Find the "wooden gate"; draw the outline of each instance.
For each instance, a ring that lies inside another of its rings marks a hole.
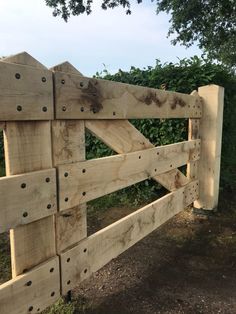
[[[0,233],[10,230],[12,273],[12,279],[0,286],[0,314],[39,313],[86,278],[172,217],[190,205],[209,210],[216,208],[218,199],[224,88],[214,85],[201,87],[190,95],[96,79],[86,78],[67,61],[49,70],[25,52],[0,61],[0,126],[4,133],[6,176],[0,179]],[[170,191],[167,195],[138,210],[90,236],[87,236],[86,213],[86,202],[144,180],[148,178],[153,179]],[[189,118],[189,141],[159,147],[155,147],[127,120],[145,118]],[[118,153],[113,156],[85,161],[85,128]],[[188,164],[187,177],[177,168]]]

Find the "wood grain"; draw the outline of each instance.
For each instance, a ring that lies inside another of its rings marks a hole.
[[[55,167],[64,164],[68,164],[85,160],[85,128],[83,120],[54,120],[52,123],[52,132],[53,154],[53,163]],[[69,208],[62,212],[57,213],[55,217],[56,235],[56,249],[58,254],[74,245],[87,236],[87,215],[86,204],[82,204],[82,205]],[[54,73],[59,71],[72,73],[82,75],[75,67],[68,62],[63,63],[55,66],[51,69]]]
[[[140,240],[161,225],[192,203],[198,198],[198,181],[195,180],[184,187],[168,194],[160,199],[151,203],[90,236],[86,239],[81,241],[78,245],[62,254],[61,258],[62,270],[62,294],[66,294],[68,290],[70,290],[76,285],[96,271]]]
[[[25,65],[9,63],[0,61],[0,121],[21,120],[48,120],[53,119],[54,112],[53,105],[53,96],[52,73],[45,69],[40,69]]]
[[[200,122],[199,133],[201,140],[201,160],[198,165],[198,172],[200,193],[200,197],[198,201],[194,203],[194,207],[210,210],[217,208],[218,203],[219,191],[220,170],[221,152],[222,132],[224,100],[224,88],[216,85],[209,85],[198,88],[198,92],[203,100],[203,114]]]
[[[138,151],[149,148],[153,148],[155,146],[140,132],[127,120],[85,120],[85,125],[87,129],[111,148],[115,151],[119,153],[126,153]],[[167,189],[167,190],[172,191],[178,188],[187,184],[190,180],[181,172],[177,169],[172,169],[165,173],[153,176],[153,179],[159,183]]]
[[[0,223],[0,233],[4,232],[19,225],[25,224],[51,215],[57,211],[56,186],[56,173],[55,169],[46,170],[0,178],[0,214],[1,218]]]
[[[49,121],[19,121],[17,122],[7,122],[4,131],[4,142],[5,152],[6,172],[7,176],[12,175],[52,168],[51,130]],[[12,274],[13,278],[52,257],[56,255],[55,244],[55,237],[54,218],[53,215],[28,224],[20,226],[10,230]],[[20,85],[17,87],[11,86],[30,95],[32,90],[32,99],[28,102],[30,110],[34,111],[34,106],[36,102],[48,99],[50,93],[50,99],[53,109],[52,85],[50,88],[46,86],[52,78],[52,73],[43,67],[39,70],[40,64],[27,54],[22,57],[22,54],[11,57],[15,64],[6,64],[12,69],[7,75],[8,80],[13,80],[9,76],[10,73],[15,75],[14,69],[21,67],[22,71],[20,74],[22,79],[16,79]],[[32,71],[43,71],[45,74],[46,82],[41,81],[42,89],[40,95],[35,97],[34,89],[38,87],[38,75],[36,82],[34,77],[28,76]],[[44,119],[49,119],[51,116],[44,115]],[[26,66],[22,65],[23,59]],[[32,86],[34,82],[37,86]],[[26,73],[26,77],[22,74]]]
[[[62,165],[58,166],[59,192],[59,203],[60,211],[99,197],[136,183],[156,175],[181,166],[192,160],[198,160],[200,156],[200,140],[195,141],[189,141],[147,149],[146,150],[125,154],[123,154],[70,164]]]
[[[138,119],[149,118],[176,118],[201,117],[201,106],[200,99],[195,96],[149,88],[110,81],[87,78],[80,75],[68,74],[61,72],[55,72],[55,93],[56,115],[56,119],[130,119],[134,118]]]
[[[55,257],[50,260],[22,275],[16,277],[16,278],[9,281],[0,286],[0,314],[16,314],[39,313],[49,306],[56,302],[56,301],[60,296],[60,285],[59,262],[59,257]]]

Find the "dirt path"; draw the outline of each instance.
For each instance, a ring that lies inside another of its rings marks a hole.
[[[234,193],[227,193],[221,201],[221,210],[224,204],[224,211],[209,217],[192,215],[191,211],[186,211],[177,216],[139,243],[114,260],[78,287],[73,293],[73,298],[77,313],[102,314],[120,314],[133,313],[137,314],[160,313],[203,313],[210,314],[223,313],[236,314],[236,213],[229,212],[236,203],[236,199]],[[124,209],[113,209],[103,214],[98,221],[98,228],[112,222],[114,216],[122,216],[127,213]]]

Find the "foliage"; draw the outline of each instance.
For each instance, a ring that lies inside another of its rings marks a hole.
[[[171,26],[168,33],[170,35],[177,35],[172,42],[173,44],[180,43],[188,47],[197,42],[200,48],[207,53],[208,57],[219,60],[230,66],[236,67],[236,2],[233,0],[212,0],[198,1],[194,0],[190,1],[174,0],[157,0],[157,12],[164,12],[171,13]]]
[[[199,46],[210,58],[219,60],[232,67],[236,67],[236,2],[233,0],[207,0],[203,1],[195,0],[188,1],[176,0],[156,0],[157,13],[164,12],[171,14],[170,22],[171,26],[167,35],[177,35],[172,41],[173,44],[179,43],[188,47],[197,42]],[[92,6],[93,0],[89,0],[85,1],[81,0],[45,0],[47,5],[53,8],[53,16],[61,16],[66,22],[71,15],[79,15],[85,13],[90,14],[92,11]],[[102,0],[101,6],[103,9],[114,8],[121,5],[126,10],[126,14],[131,14],[131,5],[129,0]],[[142,0],[137,0],[137,4],[143,2]]]

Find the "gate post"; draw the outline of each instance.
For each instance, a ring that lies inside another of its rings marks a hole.
[[[221,153],[222,131],[223,118],[224,96],[224,88],[216,85],[209,85],[198,88],[198,92],[203,101],[202,108],[202,116],[200,120],[200,126],[199,133],[201,141],[201,156],[198,165],[199,191],[199,199],[194,202],[194,207],[206,210],[212,210],[217,208],[219,192],[220,169]]]

